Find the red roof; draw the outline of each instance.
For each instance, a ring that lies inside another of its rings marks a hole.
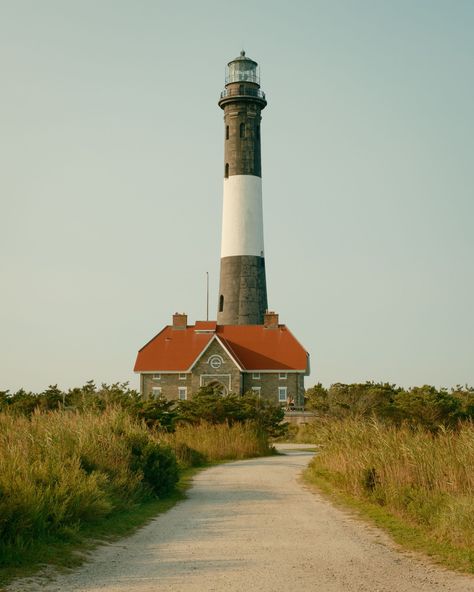
[[[167,326],[138,352],[134,372],[182,372],[190,370],[201,354],[214,338],[217,338],[242,369],[250,371],[271,370],[306,371],[308,364],[308,354],[285,325],[280,325],[276,328],[267,328],[262,325],[217,325],[215,321],[198,321],[195,325],[180,329]]]

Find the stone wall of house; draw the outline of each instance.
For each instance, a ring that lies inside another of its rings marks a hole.
[[[286,373],[286,378],[280,378],[280,372],[260,373],[260,378],[255,378],[255,373],[249,372],[241,372],[235,363],[218,341],[213,341],[203,353],[191,373],[173,373],[141,374],[141,391],[146,398],[162,396],[169,400],[179,400],[179,388],[186,388],[186,395],[188,399],[202,387],[211,384],[221,384],[224,388],[224,392],[230,392],[241,394],[251,390],[255,387],[260,387],[260,397],[275,403],[279,403],[279,394],[278,387],[287,387],[287,399],[291,398],[296,406],[302,406],[304,397],[304,373]]]
[[[175,373],[171,374],[159,373],[155,375],[160,377],[155,379],[153,374],[141,374],[141,391],[146,399],[160,395],[169,400],[175,400],[179,398],[179,387],[186,387],[188,399],[203,386],[217,382],[225,386],[225,392],[232,392],[241,393],[241,374],[239,369],[227,353],[217,341],[213,341],[209,347],[202,355],[194,367],[192,373]],[[211,362],[214,356],[214,368]],[[218,355],[222,360],[216,361]]]
[[[254,373],[250,372],[245,372],[243,379],[243,392],[246,392],[255,387],[260,387],[260,394],[262,398],[277,403],[279,402],[279,387],[287,387],[287,399],[291,397],[296,405],[300,407],[303,403],[304,391],[304,377],[302,373],[286,373],[286,378],[280,378],[280,372],[270,373],[260,373],[260,378],[254,378]]]
[[[193,369],[193,375],[192,382],[193,388],[192,392],[197,392],[201,386],[205,386],[214,382],[218,382],[224,385],[227,392],[241,393],[241,372],[234,362],[222,347],[219,342],[214,340],[198,361]],[[219,356],[223,359],[220,367],[213,367],[212,362],[214,356]]]
[[[188,398],[192,392],[192,375],[184,373],[175,373],[171,374],[161,373],[156,373],[156,375],[152,374],[142,374],[141,387],[141,391],[145,398],[149,398],[162,396],[169,400],[175,400],[179,398],[179,387],[186,387]],[[159,376],[159,378],[154,378],[154,376]]]

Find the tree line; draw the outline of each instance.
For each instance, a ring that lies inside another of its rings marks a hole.
[[[204,422],[211,424],[230,424],[252,422],[271,436],[282,436],[287,426],[282,422],[285,413],[281,406],[262,399],[256,393],[248,392],[240,396],[232,393],[222,396],[211,387],[203,387],[188,400],[178,401],[170,401],[162,397],[145,399],[138,391],[130,388],[128,383],[102,384],[98,386],[92,381],[88,381],[85,385],[64,391],[56,385],[51,385],[40,393],[27,392],[23,388],[13,393],[6,391],[0,391],[0,411],[7,411],[14,414],[30,416],[36,412],[54,411],[59,409],[81,411],[103,411],[111,406],[119,407],[127,411],[134,417],[145,422],[148,427],[173,432],[177,425],[184,423],[195,425]]]
[[[350,384],[336,383],[327,388],[320,383],[306,390],[306,408],[313,411],[319,416],[341,419],[363,417],[373,417],[396,425],[409,424],[421,426],[434,431],[440,426],[454,427],[461,421],[474,420],[474,387],[458,385],[450,390],[427,385],[404,388],[388,383],[365,382]]]

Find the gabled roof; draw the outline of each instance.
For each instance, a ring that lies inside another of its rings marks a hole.
[[[217,327],[217,335],[243,367],[248,370],[307,370],[307,353],[285,325],[280,325],[276,328],[266,328],[262,325],[222,325]]]
[[[134,372],[182,372],[189,371],[200,356],[215,337],[244,370],[253,371],[273,370],[278,371],[299,371],[306,372],[308,368],[308,354],[285,325],[280,325],[276,328],[267,328],[262,325],[218,325],[213,321],[199,321],[195,324],[178,330],[168,325],[138,352]]]

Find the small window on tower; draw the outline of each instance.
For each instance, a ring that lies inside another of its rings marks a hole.
[[[228,178],[229,176],[229,165],[230,164],[226,163],[225,168],[225,178]]]
[[[230,139],[229,138],[229,127],[227,124],[226,129],[226,140]]]
[[[242,123],[240,125],[240,137],[243,138],[245,137],[245,125],[246,124]]]
[[[223,312],[224,306],[224,295],[220,295],[219,302],[219,312]]]
[[[256,131],[257,139],[260,140],[260,125],[257,125]]]

